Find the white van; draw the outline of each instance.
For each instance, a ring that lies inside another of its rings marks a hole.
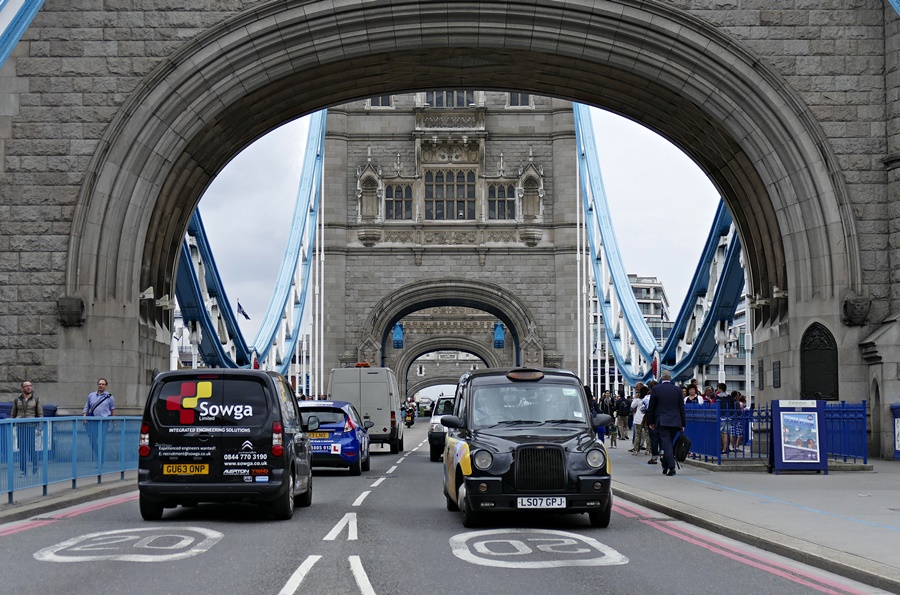
[[[390,447],[390,452],[395,454],[404,450],[401,405],[398,383],[394,374],[389,368],[379,367],[358,366],[353,368],[332,368],[329,384],[329,399],[336,401],[346,401],[355,406],[362,417],[363,422],[372,421],[375,425],[368,430],[371,443],[387,443]]]

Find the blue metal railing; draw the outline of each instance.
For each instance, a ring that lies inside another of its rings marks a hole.
[[[138,464],[138,447],[141,418],[136,416],[98,417],[77,417],[0,419],[0,493],[7,493],[9,503],[14,502],[14,491],[42,487],[45,497],[51,484],[70,482],[74,490],[78,478],[96,477],[99,484],[104,474],[119,473],[122,480],[126,471],[136,469]]]
[[[709,404],[685,405],[686,423],[685,433],[691,440],[691,455],[692,459],[722,464],[722,460],[769,460],[769,438],[772,428],[772,412],[770,406],[749,410],[721,410],[719,403]],[[866,465],[868,460],[867,440],[866,402],[860,403],[826,403],[824,430],[825,447],[828,459],[857,462],[860,458]],[[723,452],[722,430],[726,433],[726,452]]]

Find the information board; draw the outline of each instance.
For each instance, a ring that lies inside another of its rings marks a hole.
[[[772,451],[775,474],[780,470],[811,470],[828,472],[827,453],[825,442],[825,402],[809,400],[781,400],[772,402]]]

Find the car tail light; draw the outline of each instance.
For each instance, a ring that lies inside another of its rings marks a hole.
[[[284,452],[283,443],[284,445],[283,432],[283,424],[279,421],[274,421],[272,428],[273,435],[272,442],[272,454],[278,457],[282,456]]]
[[[396,427],[396,413],[395,411],[391,411],[390,416],[390,424],[392,428]]]
[[[149,436],[149,425],[146,423],[142,423],[140,429],[139,452],[139,456],[146,457],[150,455],[150,449],[149,445],[150,441]]]
[[[344,433],[351,432],[355,427],[355,426],[352,421],[349,417],[347,417],[343,431]]]

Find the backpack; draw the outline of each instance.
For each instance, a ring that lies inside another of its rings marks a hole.
[[[616,411],[617,415],[624,417],[630,415],[630,403],[627,399],[623,399],[617,404]]]
[[[691,440],[681,431],[673,444],[673,454],[677,463],[681,463],[685,461],[691,449]]]

